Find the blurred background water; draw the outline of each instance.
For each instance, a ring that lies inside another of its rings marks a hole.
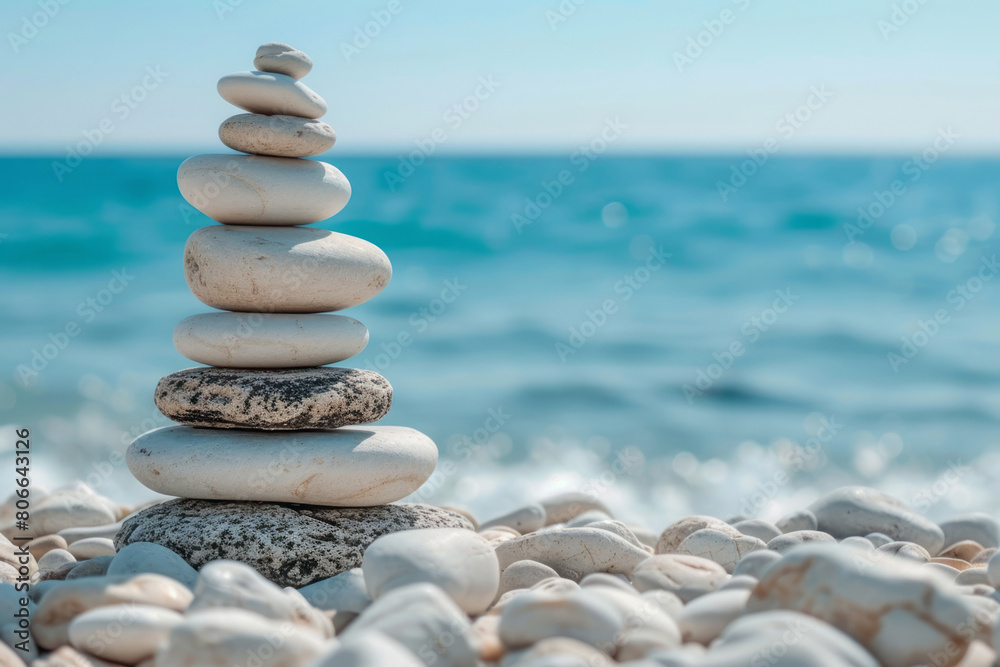
[[[430,158],[399,183],[397,157],[346,157],[332,160],[351,180],[354,195],[344,212],[321,226],[365,238],[383,248],[393,262],[394,278],[380,297],[344,313],[365,322],[372,335],[366,352],[345,363],[381,371],[396,389],[392,411],[383,423],[407,425],[428,433],[440,446],[442,466],[418,497],[469,506],[483,515],[502,511],[525,497],[572,489],[599,493],[624,516],[661,525],[686,513],[746,514],[770,518],[843,482],[878,483],[936,516],[998,505],[993,489],[1000,471],[996,431],[1000,281],[995,278],[1000,160],[946,155],[912,180],[908,155],[869,157],[774,156],[723,200],[718,187],[747,156],[597,157],[582,172],[568,155]],[[84,477],[106,494],[133,503],[150,497],[119,459],[132,436],[167,422],[153,407],[152,388],[164,374],[193,365],[172,348],[171,333],[179,319],[208,309],[187,290],[180,261],[186,236],[212,221],[185,204],[174,183],[181,156],[88,158],[56,187],[51,158],[0,157],[0,262],[3,368],[0,378],[0,452],[13,448],[13,425],[31,426],[35,443],[35,482],[47,487]],[[564,169],[574,177],[550,203],[543,193]],[[883,211],[874,206],[896,180],[905,187]],[[859,207],[878,213],[869,228],[857,227]],[[128,283],[118,294],[105,290],[117,271]],[[664,264],[650,260],[652,249],[669,256]],[[78,326],[78,335],[63,339],[67,324]]]

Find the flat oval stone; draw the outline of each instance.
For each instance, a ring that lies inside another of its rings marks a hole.
[[[185,200],[199,211],[219,222],[235,225],[288,226],[311,224],[332,217],[345,207],[351,197],[351,186],[344,174],[335,167],[322,161],[270,156],[207,154],[190,157],[178,167],[177,179],[178,187]]]
[[[280,73],[297,80],[307,75],[313,66],[313,62],[309,56],[285,43],[277,42],[269,42],[258,47],[253,63],[255,68],[261,72]]]
[[[472,530],[471,524],[462,516],[433,506],[418,504],[397,504],[358,508],[337,508],[267,503],[240,503],[182,499],[176,499],[152,506],[127,518],[116,540],[117,549],[136,542],[155,542],[179,555],[196,570],[209,562],[224,559],[246,563],[280,586],[301,587],[361,566],[365,549],[379,536],[397,531],[435,527],[454,527]]]
[[[184,319],[174,329],[173,342],[176,349],[192,361],[212,366],[228,368],[289,368],[321,366],[345,360],[358,354],[366,347],[369,339],[368,329],[360,322],[350,317],[328,314],[300,314],[215,312],[195,315]]]
[[[650,556],[647,552],[613,533],[605,530],[581,527],[556,529],[536,532],[501,543],[495,548],[501,571],[513,563],[522,560],[533,560],[552,567],[560,576],[577,581],[587,574],[601,572],[631,574],[635,567]]]
[[[219,225],[202,228],[192,233],[185,246],[184,263],[186,281],[195,296],[205,304],[218,309],[245,312],[312,313],[341,310],[364,303],[381,292],[390,280],[392,271],[389,259],[378,247],[358,238],[325,230],[308,228],[256,228]]]
[[[217,84],[217,90],[224,99],[232,104],[249,112],[268,115],[282,114],[315,119],[324,115],[327,110],[327,103],[319,95],[300,82],[285,74],[254,71],[236,72],[222,77]]]
[[[333,429],[343,426],[364,424],[380,419],[388,413],[392,400],[392,387],[380,374],[370,370],[333,367],[275,370],[248,370],[196,367],[173,373],[161,379],[155,391],[154,400],[159,410],[170,419],[187,425],[226,429],[241,428],[268,430]]]
[[[238,114],[224,121],[219,127],[219,137],[223,144],[234,150],[257,155],[296,158],[318,155],[332,148],[336,140],[336,134],[331,126],[320,121],[285,115]]]
[[[148,488],[166,495],[200,499],[300,503],[337,507],[354,507],[380,505],[398,500],[417,490],[434,471],[438,453],[434,442],[415,429],[393,426],[346,427],[330,431],[299,431],[278,433],[244,430],[202,429],[185,426],[169,426],[147,432],[132,442],[126,453],[126,462],[133,475]]]

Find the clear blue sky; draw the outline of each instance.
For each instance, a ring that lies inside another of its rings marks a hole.
[[[255,48],[264,41],[285,41],[310,54],[316,65],[304,82],[324,97],[331,108],[325,119],[338,131],[338,150],[350,153],[402,151],[441,126],[448,135],[442,151],[564,151],[593,138],[610,117],[628,125],[615,151],[745,150],[776,136],[786,151],[906,152],[929,146],[938,128],[951,125],[962,137],[955,152],[1000,152],[1000,47],[996,38],[1000,4],[983,0],[840,0],[831,3],[794,0],[649,0],[562,0],[576,11],[554,24],[560,0],[398,0],[401,9],[371,42],[348,60],[342,46],[393,0],[145,0],[4,0],[0,12],[3,42],[0,46],[0,152],[58,152],[110,118],[115,128],[99,148],[104,153],[138,150],[181,152],[218,148],[217,125],[236,110],[218,97],[214,84],[225,73],[251,69]],[[442,119],[449,108],[475,91],[479,77],[491,77],[501,85],[457,128]],[[775,123],[807,100],[812,86],[825,86],[833,95],[788,137],[777,131]],[[114,100],[142,82],[148,66],[168,74],[125,119],[113,110]],[[718,36],[703,35],[704,52],[681,70],[674,58],[725,9],[731,19]],[[890,34],[879,28],[903,4],[919,8]],[[35,34],[23,24],[47,4],[60,7]]]

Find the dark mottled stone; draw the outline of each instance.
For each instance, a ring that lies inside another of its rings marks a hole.
[[[155,391],[155,403],[162,413],[174,421],[193,426],[220,428],[245,428],[263,430],[331,429],[374,422],[388,414],[392,400],[392,387],[381,374],[368,370],[335,367],[271,370],[252,370],[197,367],[173,373],[161,379]]]
[[[360,566],[365,549],[380,535],[411,529],[442,527],[473,528],[467,519],[451,511],[424,504],[396,504],[356,508],[331,508],[306,505],[176,499],[152,506],[128,518],[115,539],[116,550],[136,542],[151,542],[165,547],[178,554],[193,567],[198,568],[214,560],[227,559],[246,563],[280,586],[301,587]]]

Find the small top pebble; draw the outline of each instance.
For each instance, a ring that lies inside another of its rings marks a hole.
[[[309,56],[285,43],[277,42],[270,42],[262,45],[257,49],[254,61],[254,66],[258,71],[283,74],[291,77],[296,80],[301,79],[311,71],[313,62]]]

